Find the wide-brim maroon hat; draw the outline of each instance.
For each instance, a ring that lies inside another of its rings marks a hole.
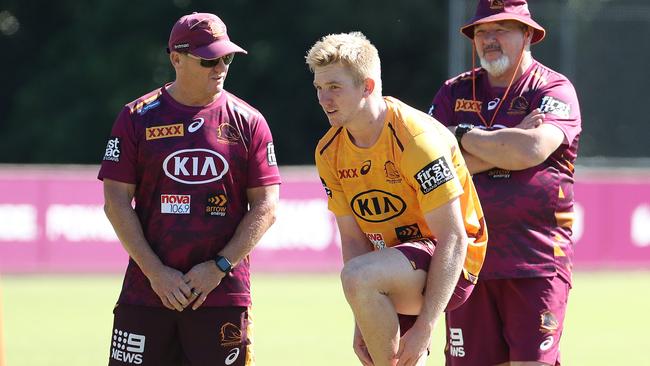
[[[172,29],[169,40],[168,47],[169,52],[173,51],[185,53],[189,53],[197,57],[205,59],[215,59],[231,53],[237,52],[246,54],[247,52],[242,48],[230,41],[225,23],[216,15],[208,13],[195,13],[181,17],[175,24]]]
[[[460,31],[470,39],[474,38],[473,27],[479,24],[508,20],[516,20],[533,28],[533,34],[531,44],[535,44],[543,39],[546,33],[545,29],[532,19],[526,0],[479,0],[475,15],[469,23],[461,27]]]

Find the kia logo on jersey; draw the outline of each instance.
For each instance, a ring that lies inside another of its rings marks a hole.
[[[163,168],[166,175],[173,180],[185,184],[203,184],[213,182],[219,180],[228,172],[229,166],[225,158],[220,154],[214,151],[206,149],[183,149],[175,152],[169,155],[163,162]]]
[[[355,215],[361,219],[368,222],[383,222],[389,220],[402,214],[406,208],[406,204],[402,198],[391,193],[376,189],[372,189],[358,194],[351,199],[350,205]]]

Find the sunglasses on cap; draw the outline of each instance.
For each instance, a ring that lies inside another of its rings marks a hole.
[[[185,54],[188,56],[194,59],[200,60],[200,64],[202,67],[209,68],[213,68],[218,65],[221,60],[223,60],[224,64],[229,66],[232,62],[234,58],[235,54],[231,53],[215,59],[206,59],[200,58],[188,53]]]

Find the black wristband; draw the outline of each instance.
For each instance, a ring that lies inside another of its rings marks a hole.
[[[459,147],[462,147],[461,142],[463,136],[468,132],[475,127],[473,124],[461,123],[462,124],[458,124],[455,130],[455,136],[457,140]]]
[[[219,270],[223,272],[227,275],[232,269],[232,263],[225,257],[221,256],[217,256],[216,260],[215,258],[215,263]]]

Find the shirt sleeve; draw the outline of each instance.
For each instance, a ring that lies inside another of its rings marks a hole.
[[[271,132],[267,122],[263,116],[259,115],[257,119],[252,132],[251,145],[249,153],[248,176],[248,187],[257,187],[282,183],[281,181]]]
[[[105,152],[97,179],[103,180],[105,178],[125,183],[136,184],[137,180],[136,165],[137,167],[137,153],[138,145],[134,126],[129,109],[130,108],[124,107],[115,121],[109,138],[107,143]]]
[[[315,154],[315,160],[319,175],[322,184],[328,199],[328,209],[333,212],[335,216],[343,216],[352,215],[352,211],[348,203],[341,185],[336,175],[334,170],[322,154],[320,154],[317,147]]]
[[[450,92],[451,88],[446,84],[442,87],[441,87],[435,96],[429,109],[428,114],[433,117],[441,123],[446,126],[455,125],[453,118],[453,110],[451,100]]]
[[[417,193],[417,197],[423,213],[428,212],[441,206],[459,196],[463,193],[462,185],[457,175],[451,156],[450,146],[436,132],[428,132],[416,136],[413,142],[405,150],[402,156],[402,169],[407,180],[414,188]]]
[[[562,130],[565,136],[565,143],[571,145],[575,138],[581,131],[581,118],[578,100],[576,92],[572,84],[567,79],[559,79],[549,83],[543,91],[533,99],[531,104],[533,108],[539,108],[545,114],[544,123],[548,123],[556,126]]]

